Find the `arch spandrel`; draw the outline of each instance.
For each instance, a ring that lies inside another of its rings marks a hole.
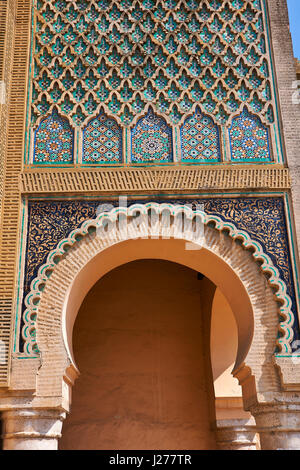
[[[24,319],[27,323],[22,331],[27,343],[27,355],[34,355],[35,334],[43,363],[38,376],[38,388],[40,392],[49,386],[47,376],[55,358],[57,387],[61,387],[61,379],[68,367],[76,367],[72,358],[71,338],[73,325],[78,310],[87,292],[97,280],[110,270],[119,265],[135,259],[150,258],[166,259],[185,265],[202,272],[221,289],[231,306],[237,320],[239,335],[239,346],[236,364],[236,368],[246,363],[261,389],[276,390],[279,386],[277,374],[273,365],[273,357],[278,329],[278,317],[279,309],[285,321],[280,324],[281,337],[277,341],[284,353],[289,352],[293,320],[290,310],[290,303],[283,283],[276,268],[257,242],[253,242],[246,232],[236,229],[233,224],[224,223],[220,218],[202,213],[197,215],[203,218],[205,227],[200,250],[184,250],[185,243],[196,243],[192,229],[183,235],[179,230],[174,216],[184,209],[180,206],[150,204],[135,205],[128,208],[115,208],[111,212],[100,214],[97,219],[89,220],[79,229],[72,232],[68,238],[59,243],[58,247],[49,254],[47,263],[40,268],[38,277],[31,284],[32,289],[26,300],[27,308]],[[172,223],[167,231],[162,225],[160,218],[151,226],[147,225],[149,208],[161,213],[163,209],[170,211]],[[114,229],[99,237],[96,231],[104,220],[111,223]],[[143,222],[138,227],[133,223],[135,210],[144,213]],[[120,213],[127,222],[125,232],[120,224]],[[190,210],[189,215],[191,220],[196,214]],[[32,337],[25,337],[28,331],[32,331]],[[265,357],[264,363],[259,359],[263,353]],[[278,290],[275,296],[271,286]],[[269,279],[262,275],[262,271],[266,272]],[[58,393],[53,386],[52,393]],[[282,304],[280,308],[276,300]],[[40,354],[36,350],[36,358]]]

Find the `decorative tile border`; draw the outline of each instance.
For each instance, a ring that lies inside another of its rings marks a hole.
[[[263,167],[236,168],[232,167],[228,168],[198,168],[193,167],[173,168],[148,168],[130,169],[126,168],[115,170],[110,169],[76,170],[50,170],[26,171],[20,175],[20,181],[21,191],[25,194],[58,193],[80,193],[87,192],[91,193],[108,192],[150,191],[177,190],[183,191],[187,190],[214,189],[247,189],[251,188],[264,189],[290,189],[290,183],[289,169],[284,168],[273,168]]]
[[[184,206],[183,204],[173,204],[169,201],[162,204],[151,202],[140,204],[134,204],[129,207],[114,207],[108,212],[101,212],[96,218],[87,220],[78,228],[73,231],[56,245],[54,250],[49,252],[45,263],[39,267],[37,276],[32,279],[29,292],[25,299],[24,325],[22,331],[24,342],[24,352],[29,356],[40,354],[36,340],[36,320],[38,313],[38,306],[47,282],[57,265],[70,249],[74,245],[84,237],[92,233],[108,223],[118,231],[116,223],[120,215],[129,219],[127,237],[134,238],[145,237],[147,233],[150,238],[159,234],[161,229],[164,235],[177,232],[175,221],[178,214],[184,211],[186,217],[193,223],[197,218],[201,218],[203,224],[214,228],[219,231],[226,231],[230,237],[252,251],[253,258],[258,262],[263,272],[267,275],[269,284],[273,288],[279,304],[278,310],[280,314],[279,329],[280,334],[277,339],[278,351],[283,354],[292,352],[291,344],[294,338],[294,329],[295,317],[292,310],[292,301],[288,293],[286,284],[280,275],[280,271],[274,265],[271,258],[264,250],[263,245],[252,239],[246,231],[237,228],[234,223],[225,221],[216,215],[208,214],[202,209]],[[165,211],[169,211],[171,223],[169,230],[164,233],[165,229],[157,227],[148,227],[143,223],[139,225],[131,218],[138,214],[148,218],[149,209],[159,215]],[[198,238],[193,238],[193,231],[187,231],[183,237],[198,244]],[[105,247],[110,245],[111,234],[104,243]]]
[[[234,225],[238,231],[246,232],[253,242],[262,248],[277,270],[281,279],[286,286],[287,294],[291,300],[290,308],[293,313],[294,320],[294,339],[299,339],[299,332],[295,291],[284,207],[284,201],[282,197],[214,197],[199,199],[162,199],[161,197],[156,200],[161,203],[166,202],[174,204],[204,204],[205,212],[209,217],[221,220],[224,225],[229,226]],[[25,262],[24,299],[32,287],[32,282],[38,275],[39,268],[45,263],[49,253],[53,251],[60,241],[68,237],[71,231],[81,227],[87,220],[94,219],[100,200],[54,200],[50,201],[29,201],[28,208],[27,253]],[[110,203],[113,207],[119,203],[115,200],[101,200],[101,204]],[[129,207],[135,203],[146,203],[142,200],[132,200],[128,202]],[[27,308],[23,302],[23,311]]]

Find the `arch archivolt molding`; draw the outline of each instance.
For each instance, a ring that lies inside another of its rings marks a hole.
[[[249,261],[253,258],[256,262],[257,274],[260,270],[266,274],[268,288],[264,296],[273,299],[272,311],[277,310],[277,326],[279,333],[277,340],[277,349],[282,354],[290,354],[293,337],[293,326],[294,318],[291,309],[291,300],[287,293],[287,288],[274,264],[258,242],[253,240],[246,231],[240,230],[232,223],[224,222],[219,216],[206,214],[202,209],[193,210],[187,206],[164,203],[160,204],[150,202],[145,204],[135,204],[129,207],[117,207],[108,212],[102,212],[96,218],[87,221],[78,229],[72,231],[68,237],[58,243],[57,247],[49,253],[46,263],[41,266],[36,277],[31,284],[31,289],[25,300],[26,309],[23,316],[24,324],[22,334],[25,344],[24,355],[37,358],[40,354],[41,330],[45,333],[46,324],[41,328],[39,316],[41,308],[45,314],[47,291],[53,289],[56,294],[55,305],[63,311],[67,293],[71,288],[66,278],[75,278],[82,268],[95,256],[106,249],[127,240],[159,238],[164,239],[180,239],[191,245],[186,249],[206,249],[223,259],[235,272],[245,286],[253,306],[255,323],[256,307],[259,316],[270,307],[254,305],[252,299],[255,289],[259,289],[254,276],[249,276]],[[66,272],[59,273],[61,280],[58,284],[55,274],[59,269]],[[48,312],[49,324],[54,321],[51,317],[51,307]],[[60,325],[56,323],[57,335],[61,335]],[[273,338],[273,353],[275,345],[275,338]],[[236,247],[232,251],[232,241]]]

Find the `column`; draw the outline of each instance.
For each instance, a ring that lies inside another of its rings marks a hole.
[[[61,432],[66,413],[56,409],[16,409],[2,412],[2,428],[3,450],[57,450],[58,446],[58,440],[61,436]]]
[[[276,404],[259,404],[251,408],[251,412],[256,420],[257,430],[260,436],[261,450],[300,450],[300,404],[295,403]]]
[[[259,442],[258,442],[256,426],[248,424],[247,420],[241,419],[234,419],[232,420],[225,420],[217,421],[216,439],[219,450],[259,450]]]

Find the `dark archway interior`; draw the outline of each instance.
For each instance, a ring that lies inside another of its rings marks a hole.
[[[116,268],[97,282],[85,298],[76,320],[73,335],[74,355],[81,374],[74,387],[71,411],[63,427],[63,436],[60,442],[60,449],[214,449],[216,445],[213,427],[215,421],[213,383],[208,362],[210,356],[204,331],[202,276],[195,271],[172,262],[156,260],[138,260]]]

